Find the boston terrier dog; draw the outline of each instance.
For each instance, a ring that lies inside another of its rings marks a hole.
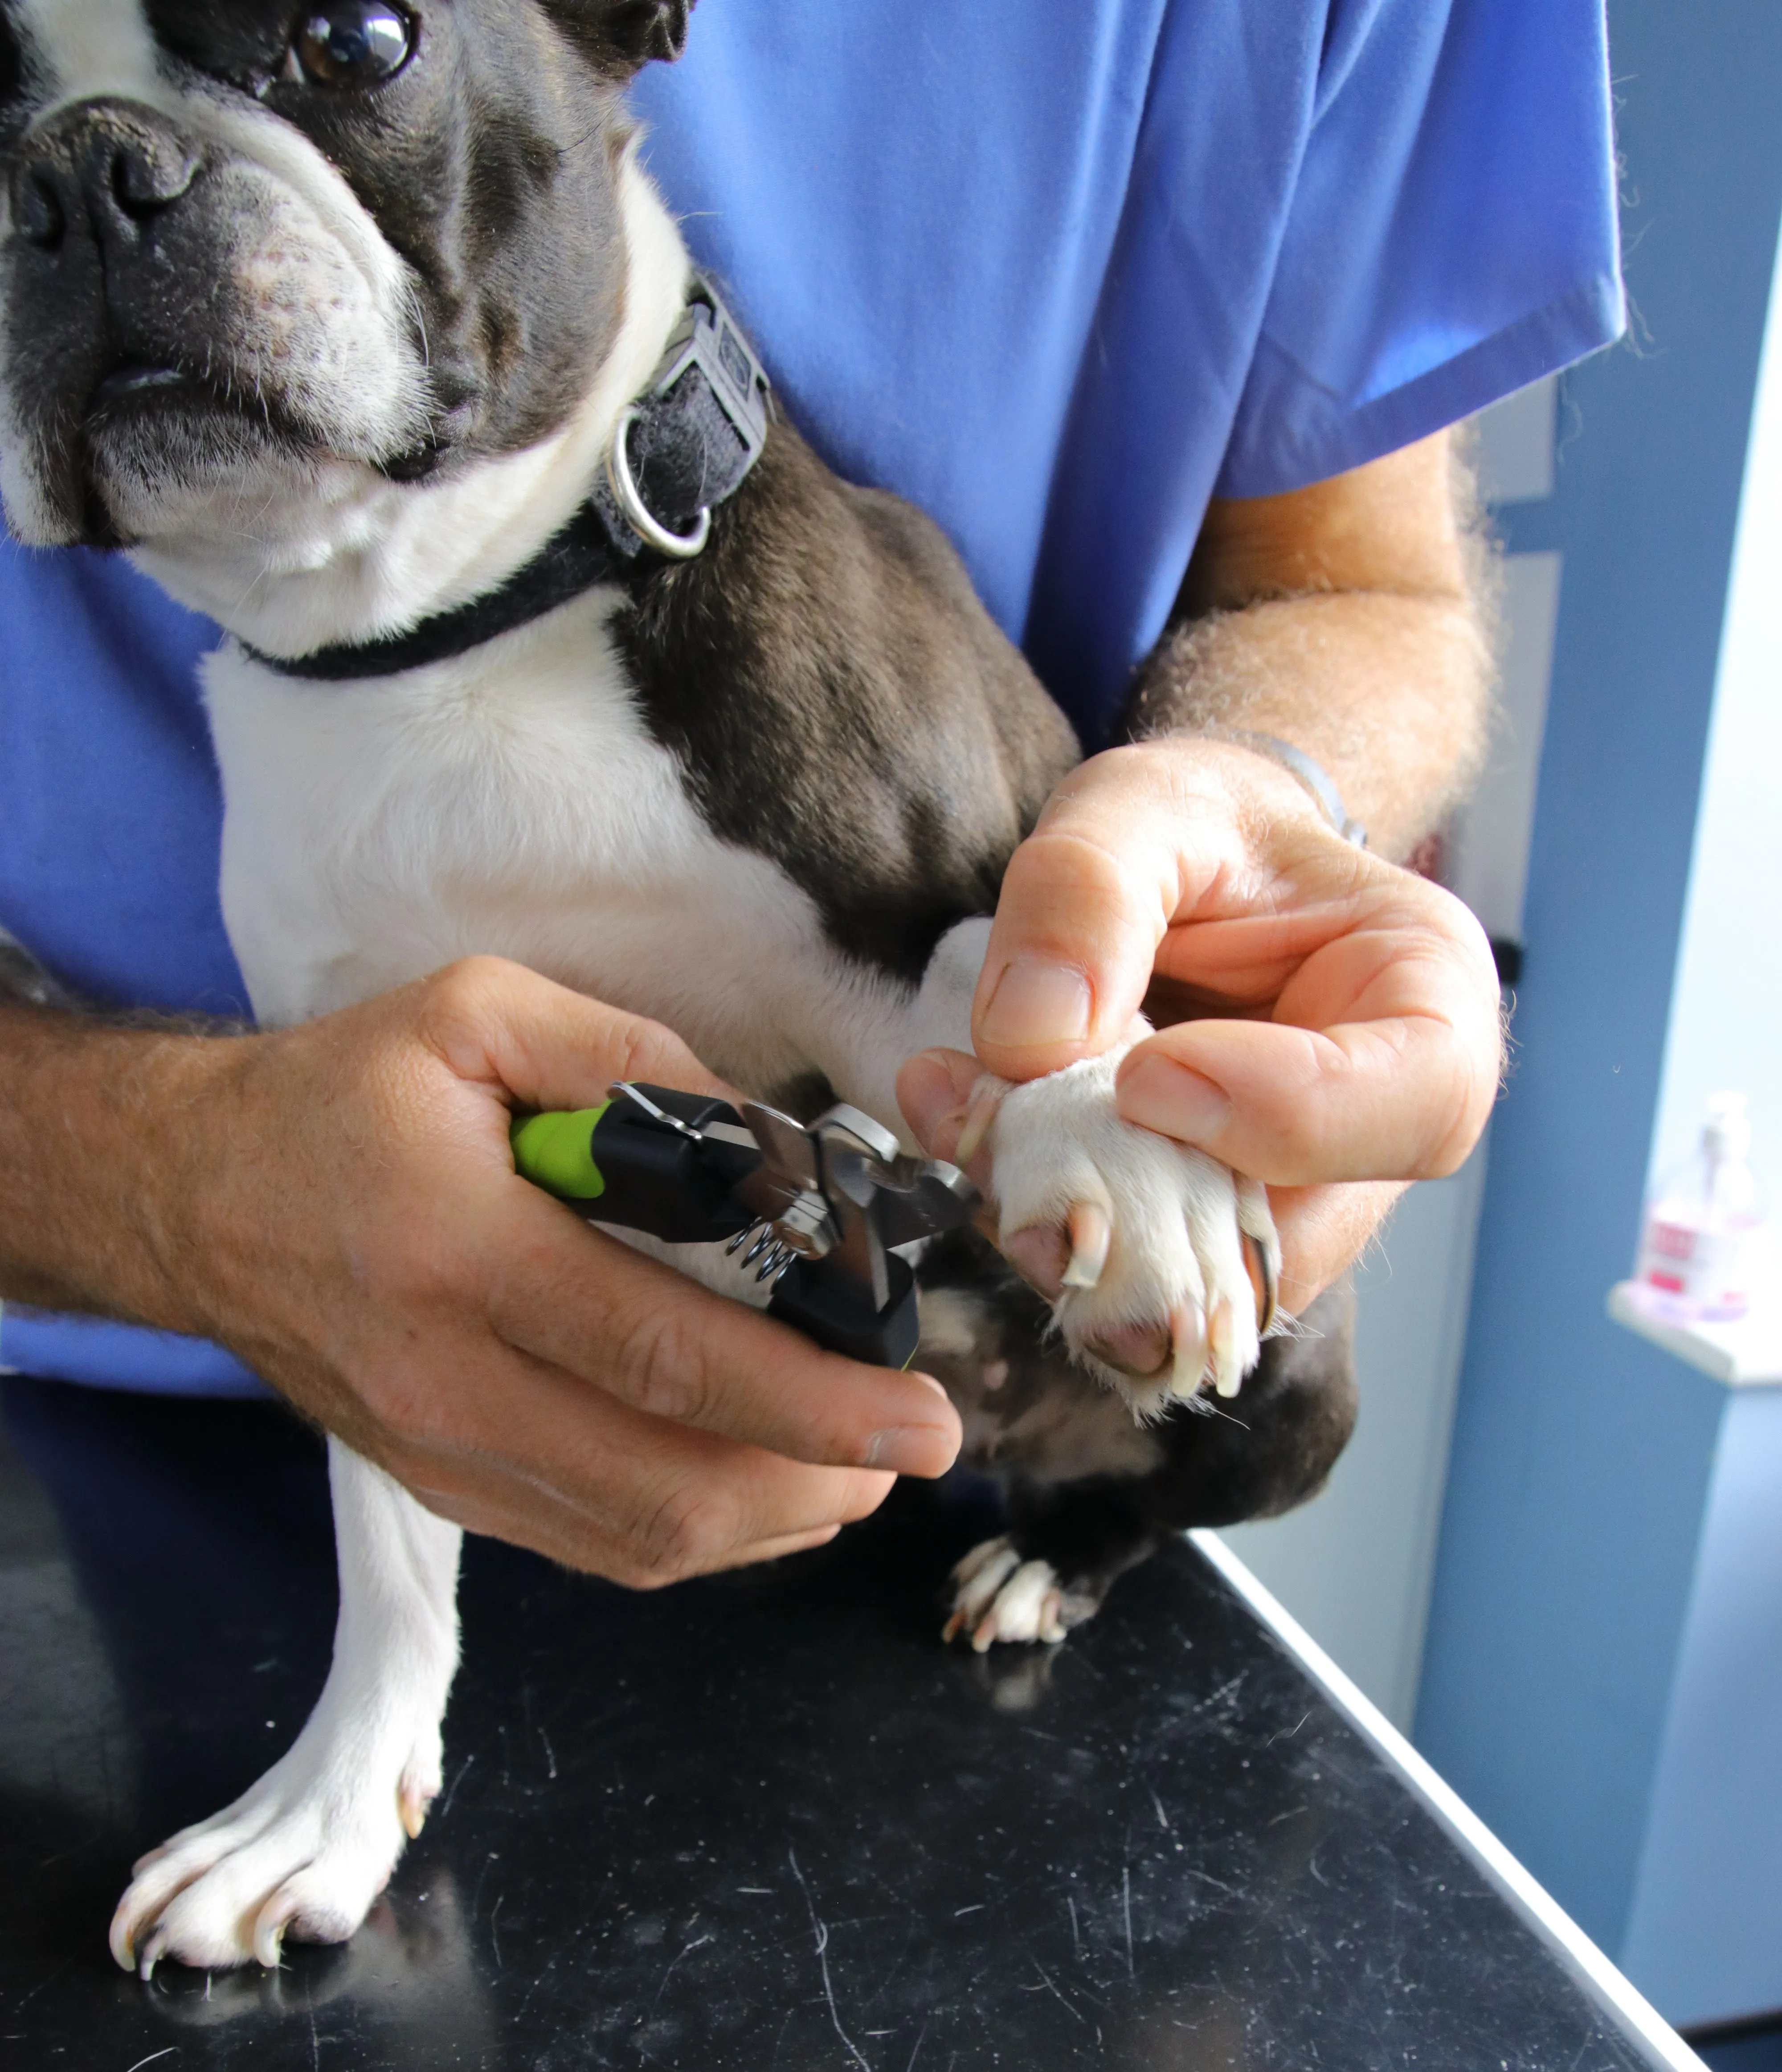
[[[940,531],[893,496],[839,482],[776,411],[746,346],[640,166],[622,91],[640,65],[680,53],[689,0],[0,0],[0,495],[20,541],[117,548],[228,632],[204,681],[225,791],[221,903],[259,1022],[290,1025],[476,953],[496,953],[672,1027],[734,1086],[780,1104],[850,1101],[908,1140],[893,1085],[907,1057],[935,1044],[969,1049],[969,1010],[1003,868],[1080,750],[1068,724],[983,610]],[[961,1564],[950,1623],[977,1641],[1058,1639],[1166,1530],[1282,1510],[1320,1486],[1354,1416],[1341,1297],[1303,1334],[1262,1340],[1277,1247],[1263,1189],[1117,1117],[1115,1053],[1027,1085],[991,1085],[974,1110],[1005,1245],[1039,1290],[972,1234],[934,1243],[922,1263],[923,1363],[955,1393],[973,1461],[1012,1486],[1012,1529]],[[111,1947],[125,1967],[276,1963],[282,1938],[351,1936],[439,1787],[460,1536],[373,1466],[330,1442],[341,1601],[332,1670],[291,1749],[235,1804],[143,1858],[115,1916]],[[735,1293],[735,1267],[682,1252],[677,1262]]]

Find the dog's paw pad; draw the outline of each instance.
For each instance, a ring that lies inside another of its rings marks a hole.
[[[1265,1190],[1199,1152],[1126,1122],[1118,1114],[1113,1082],[1121,1050],[1017,1087],[993,1082],[994,1098],[974,1095],[1001,1220],[999,1246],[1017,1269],[1048,1299],[1072,1353],[1125,1394],[1138,1415],[1153,1415],[1211,1382],[1220,1396],[1234,1396],[1259,1355],[1261,1336],[1272,1321],[1280,1254]]]

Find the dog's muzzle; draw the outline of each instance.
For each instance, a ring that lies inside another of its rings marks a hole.
[[[201,261],[215,225],[199,225],[206,162],[197,144],[160,112],[121,98],[92,98],[61,110],[25,139],[9,172],[8,194],[12,233],[6,249],[1,368],[13,421],[6,435],[27,443],[41,506],[58,514],[61,536],[114,544],[114,530],[93,479],[93,432],[108,413],[139,414],[147,405],[216,410],[217,399],[198,380],[191,362],[204,347],[187,319],[207,293]]]
[[[7,171],[11,232],[0,253],[0,469],[12,524],[36,543],[126,544],[151,535],[179,499],[216,492],[263,499],[319,454],[376,464],[414,450],[429,425],[425,364],[413,340],[400,261],[368,270],[351,196],[322,176],[307,190],[241,150],[213,144],[154,108],[122,97],[95,97],[57,112],[21,141]]]

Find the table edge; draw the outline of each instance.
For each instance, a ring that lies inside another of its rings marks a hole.
[[[1710,2072],[1706,2064],[1397,1729],[1210,1527],[1188,1531],[1187,1540],[1421,1799],[1433,1815],[1581,1984],[1612,2012],[1621,2025],[1676,2072]]]

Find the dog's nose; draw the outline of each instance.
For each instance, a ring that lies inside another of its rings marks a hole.
[[[70,232],[85,229],[101,245],[138,243],[155,220],[189,191],[202,164],[200,152],[166,117],[138,103],[104,99],[88,101],[62,111],[30,139],[13,172],[10,199],[13,225],[27,240],[47,252],[57,251]]]

